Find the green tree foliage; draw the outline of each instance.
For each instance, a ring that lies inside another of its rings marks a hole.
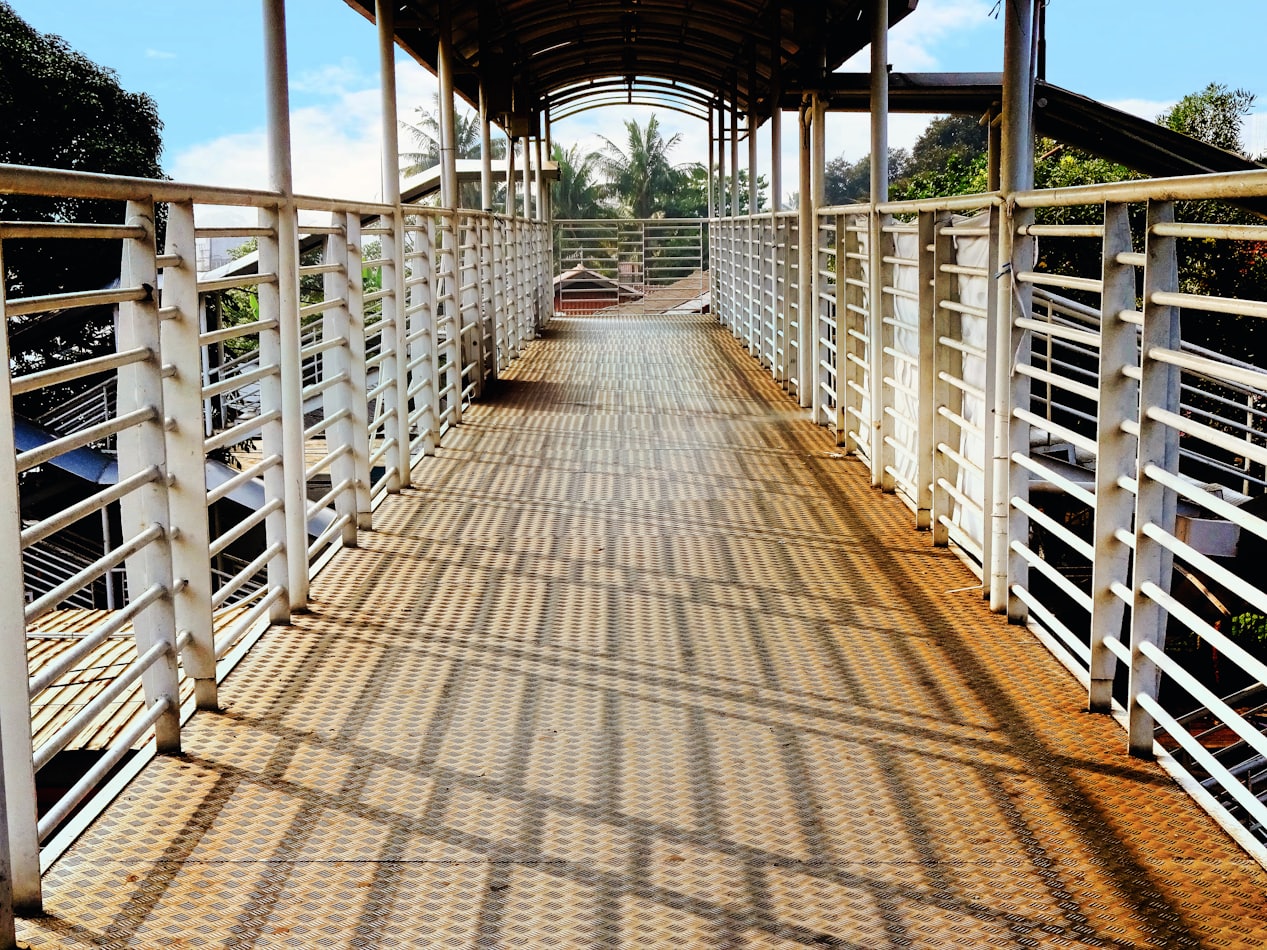
[[[122,90],[115,74],[72,50],[60,37],[38,33],[16,15],[6,3],[0,2],[0,162],[144,177],[160,177],[161,126],[155,102],[147,96]],[[119,278],[122,245],[117,241],[12,241],[6,241],[4,281],[10,296],[29,296],[106,287]],[[15,321],[10,330],[15,372],[21,374],[99,354],[114,345],[110,311],[105,308],[88,319],[82,314],[53,313]],[[0,196],[0,219],[117,223],[123,220],[124,206],[121,202]],[[23,410],[33,415],[71,393],[72,388],[62,387],[23,398]]]
[[[414,142],[415,150],[401,152],[403,162],[402,175],[406,177],[415,176],[438,165],[440,160],[441,127],[440,122],[440,98],[438,92],[433,99],[433,105],[430,109],[420,106],[416,108],[417,122],[401,122],[401,128]],[[479,117],[470,111],[458,108],[455,112],[455,135],[456,159],[477,159],[481,157],[481,130]],[[479,208],[481,201],[479,184],[467,182],[459,187],[459,206],[466,208]],[[490,145],[491,159],[503,159],[506,154],[506,139],[493,136]]]
[[[600,156],[595,152],[582,153],[578,144],[565,149],[557,143],[552,146],[552,160],[558,165],[559,177],[553,185],[553,204],[555,217],[562,219],[584,219],[607,217],[610,212],[604,203],[605,195],[604,184],[598,179]]]
[[[864,203],[870,201],[870,155],[868,154],[851,163],[842,155],[827,162],[824,177],[824,189],[826,204],[830,206]],[[891,187],[904,175],[910,161],[910,154],[905,149],[891,148],[889,152],[889,179]]]
[[[649,218],[656,215],[667,215],[674,198],[687,185],[688,173],[670,161],[670,154],[680,141],[680,133],[667,138],[662,135],[657,117],[653,114],[644,128],[633,120],[625,120],[626,143],[623,147],[604,137],[604,147],[599,157],[599,168],[606,178],[610,191],[622,214],[635,218]]]
[[[1157,121],[1161,124],[1211,145],[1243,155],[1243,123],[1253,106],[1255,98],[1253,93],[1241,89],[1229,90],[1224,85],[1211,83],[1204,90],[1184,96],[1175,106],[1158,116]]]

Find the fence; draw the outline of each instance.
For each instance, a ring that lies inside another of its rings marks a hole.
[[[1267,546],[1267,372],[1263,366],[1267,305],[1254,269],[1267,247],[1267,226],[1205,224],[1210,203],[1264,194],[1267,174],[1254,172],[1024,193],[1005,205],[997,194],[821,209],[816,220],[811,286],[801,293],[793,219],[783,214],[713,220],[717,315],[790,392],[804,379],[802,405],[869,469],[873,485],[898,494],[938,545],[951,545],[977,574],[993,606],[1029,628],[1084,683],[1090,709],[1119,717],[1132,753],[1155,757],[1259,859],[1267,863],[1267,590],[1260,563]],[[1180,282],[1183,256],[1220,260],[1246,274],[1230,297],[1194,292]],[[811,359],[771,359],[769,341],[790,340],[813,350]],[[812,301],[812,326],[801,330],[797,301]]]
[[[306,603],[308,579],[333,549],[357,543],[357,530],[371,527],[374,498],[409,483],[411,466],[437,446],[444,433],[547,319],[550,237],[545,223],[484,214],[301,198],[287,201],[272,193],[194,187],[168,182],[2,167],[0,192],[51,197],[119,200],[122,220],[112,225],[0,222],[0,257],[16,241],[112,240],[123,248],[119,287],[0,299],[4,327],[36,314],[77,321],[86,307],[117,306],[114,341],[109,352],[14,377],[8,333],[0,334],[7,370],[0,378],[3,401],[78,381],[93,392],[77,410],[32,425],[6,411],[0,415],[0,443],[13,446],[18,423],[36,442],[4,455],[0,480],[7,494],[0,532],[6,551],[33,551],[116,508],[122,537],[105,552],[55,576],[27,604],[10,597],[0,636],[0,718],[16,906],[38,906],[40,846],[131,751],[147,744],[163,753],[179,750],[181,723],[194,706],[213,707],[224,658],[263,624],[284,622]],[[36,746],[32,742],[31,708],[97,649],[122,635],[135,640],[135,659]],[[36,819],[35,773],[77,740],[112,705],[138,691],[142,707],[77,784]],[[31,675],[25,648],[28,628],[55,629],[93,584],[123,570],[127,597]],[[41,477],[77,453],[100,461],[102,476],[50,513],[22,507]],[[196,273],[196,241],[207,236],[255,240],[257,252],[217,277]],[[204,205],[257,208],[258,225],[232,228],[198,226]],[[24,587],[22,558],[5,556],[0,569],[9,591]]]
[[[707,221],[700,219],[561,219],[554,222],[556,263],[555,310],[562,313],[587,313],[641,299],[659,289],[676,288],[684,298],[698,296],[706,291],[704,272],[708,266]]]

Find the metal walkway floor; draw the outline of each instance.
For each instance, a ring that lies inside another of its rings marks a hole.
[[[342,552],[317,580],[313,612],[267,634],[223,686],[224,714],[199,714],[186,730],[185,757],[155,760],[46,877],[47,918],[22,923],[21,938],[36,947],[893,947],[1260,947],[1267,944],[1267,876],[1153,765],[1126,757],[1124,734],[1107,718],[1084,715],[1079,688],[1028,633],[989,614],[960,562],[912,529],[909,510],[876,492],[709,317],[561,319],[529,349],[490,402],[472,409],[438,456],[416,469],[418,488],[386,501],[360,550]]]

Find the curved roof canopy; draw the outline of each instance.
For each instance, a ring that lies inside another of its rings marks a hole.
[[[586,86],[593,85],[598,101],[618,101],[623,86],[626,101],[648,101],[649,89],[663,102],[697,115],[705,103],[734,103],[741,112],[769,116],[782,96],[817,88],[827,74],[869,43],[872,0],[460,0],[396,0],[396,41],[418,61],[435,71],[440,34],[448,23],[456,64],[455,88],[467,100],[476,102],[483,81],[492,114],[515,135],[537,128],[539,117],[557,101],[573,113],[583,106]],[[915,8],[917,0],[887,0],[889,26],[899,21]],[[372,20],[376,0],[346,0],[350,5]]]

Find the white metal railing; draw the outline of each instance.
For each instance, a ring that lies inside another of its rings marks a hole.
[[[0,319],[62,311],[61,319],[77,319],[71,307],[117,305],[114,352],[26,377],[0,373],[0,400],[95,376],[91,397],[37,443],[16,450],[13,415],[0,413],[0,485],[8,495],[0,521],[1,571],[10,591],[33,585],[26,603],[12,597],[0,628],[0,712],[16,903],[26,909],[38,905],[41,844],[124,756],[150,739],[159,753],[179,750],[182,682],[191,685],[198,706],[216,705],[217,664],[248,633],[305,605],[309,575],[328,553],[371,526],[375,495],[407,485],[412,465],[433,449],[467,404],[531,339],[549,314],[549,227],[543,222],[472,213],[338,201],[47,170],[0,166],[0,192],[63,198],[108,198],[127,204],[118,224],[76,230],[53,224],[0,222],[0,270],[6,241],[108,236],[123,244],[120,285],[110,290],[0,300]],[[36,821],[35,773],[78,739],[109,704],[141,683],[145,709],[69,792]],[[137,660],[36,747],[32,746],[31,705],[110,637],[132,636]],[[38,621],[55,631],[60,609],[99,604],[83,593],[123,571],[116,602],[53,663],[30,675],[26,653],[26,628]],[[22,520],[22,497],[46,469],[74,453],[97,453],[104,475],[53,513]],[[255,267],[213,280],[195,272],[197,239],[208,236],[254,238],[258,243]],[[259,224],[241,228],[199,228],[202,205],[254,206]],[[57,542],[89,553],[61,571],[41,569]],[[122,533],[113,538],[106,515],[117,509]],[[75,532],[104,538],[93,554]],[[230,313],[220,298],[232,292],[240,305]],[[158,246],[155,221],[166,221],[163,247]]]
[[[1254,172],[1029,192],[1004,203],[997,194],[821,209],[813,238],[815,351],[802,404],[870,469],[873,485],[899,493],[937,544],[950,544],[977,574],[994,608],[1027,625],[1087,687],[1089,708],[1119,716],[1134,754],[1154,755],[1261,860],[1267,862],[1267,587],[1257,555],[1267,543],[1267,367],[1246,360],[1234,342],[1221,349],[1196,345],[1180,331],[1191,321],[1234,318],[1247,325],[1267,318],[1264,289],[1247,278],[1231,300],[1181,289],[1178,257],[1184,242],[1215,242],[1222,257],[1249,259],[1267,245],[1267,226],[1186,224],[1174,207],[1196,216],[1208,202],[1267,195],[1267,173]],[[795,216],[712,219],[717,318],[748,346],[750,314],[760,314],[758,358],[793,392],[806,366],[784,357],[798,339]],[[773,278],[773,314],[749,253],[755,244]],[[762,221],[771,229],[769,247],[748,237]],[[880,308],[872,307],[872,286],[880,287]]]
[[[696,297],[708,289],[703,274],[708,265],[708,227],[705,219],[611,219],[562,219],[555,221],[556,255],[555,311],[567,313],[591,312],[640,298],[651,291],[676,285]]]

